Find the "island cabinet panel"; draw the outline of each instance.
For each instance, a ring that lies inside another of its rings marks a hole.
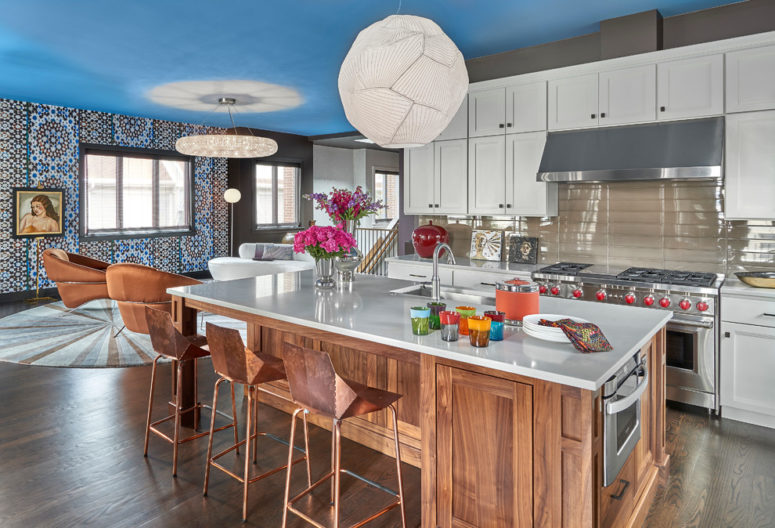
[[[532,526],[532,386],[446,366],[439,366],[436,373],[438,381],[437,404],[438,525],[453,527]]]

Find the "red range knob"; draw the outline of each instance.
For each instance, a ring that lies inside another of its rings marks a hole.
[[[661,307],[666,308],[669,306],[670,306],[671,302],[670,298],[666,297],[664,297],[660,299],[659,303]]]
[[[633,304],[636,300],[635,294],[629,293],[626,295],[625,295],[624,299],[627,304]]]
[[[547,291],[547,286],[544,285],[540,285],[539,288],[539,293],[541,294],[545,294]]]
[[[582,296],[582,292],[580,289],[577,289],[573,290],[572,294],[574,298],[579,298]]]
[[[684,299],[680,301],[679,305],[682,310],[689,310],[691,307],[691,303],[688,299]]]
[[[554,295],[558,295],[560,292],[560,288],[556,286],[555,286],[551,288],[550,292]]]
[[[709,307],[707,302],[701,301],[697,303],[697,309],[702,312],[706,311]]]
[[[597,291],[595,295],[597,300],[599,301],[603,301],[605,300],[607,296],[605,291],[599,290],[601,291]]]
[[[647,295],[649,296],[644,297],[643,302],[646,306],[651,306],[654,304],[655,300],[653,296],[651,295]]]

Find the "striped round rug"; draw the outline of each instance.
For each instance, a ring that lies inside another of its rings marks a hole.
[[[69,311],[60,301],[25,310],[0,319],[0,361],[40,366],[82,368],[103,368],[140,366],[150,364],[156,356],[148,335],[135,333],[125,329],[117,336],[113,336],[124,326],[116,303],[109,300],[96,300]],[[213,315],[207,314],[198,322],[209,322],[239,329],[244,331],[245,323]]]

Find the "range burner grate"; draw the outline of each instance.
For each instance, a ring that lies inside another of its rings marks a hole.
[[[540,269],[539,273],[549,273],[565,275],[576,275],[582,270],[591,266],[591,264],[581,263],[560,262]]]
[[[711,273],[645,268],[630,268],[617,275],[617,279],[624,280],[639,281],[665,284],[695,286],[702,287],[710,287],[715,283],[717,276]]]

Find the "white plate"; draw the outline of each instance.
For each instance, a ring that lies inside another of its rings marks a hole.
[[[569,338],[563,334],[558,336],[556,335],[544,334],[536,333],[528,328],[527,327],[523,327],[525,334],[532,337],[543,340],[560,343],[570,344]]]

